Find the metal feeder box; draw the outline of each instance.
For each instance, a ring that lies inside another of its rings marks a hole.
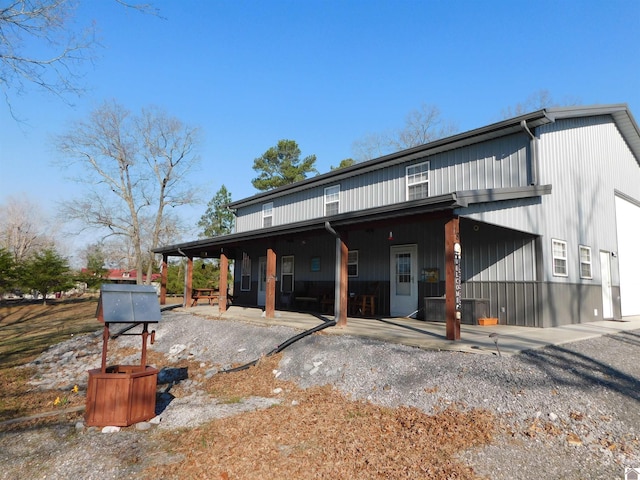
[[[161,317],[160,308],[156,290],[153,286],[117,284],[106,284],[101,286],[97,315],[97,319],[104,324],[102,356],[101,369],[88,370],[89,376],[86,400],[85,424],[89,426],[129,426],[135,423],[148,420],[155,416],[156,394],[158,369],[146,365],[147,340],[151,335],[151,343],[154,343],[155,331],[149,333],[148,328],[149,323],[158,323]],[[115,324],[123,324],[123,328],[115,335],[141,335],[142,339],[141,365],[117,365],[106,367],[108,342],[110,335],[110,328]],[[128,333],[139,325],[142,325],[142,333]]]

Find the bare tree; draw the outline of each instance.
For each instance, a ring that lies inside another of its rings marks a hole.
[[[437,106],[426,104],[422,104],[420,108],[409,112],[405,118],[405,124],[403,128],[389,133],[380,133],[368,135],[362,139],[354,142],[353,147],[356,157],[360,160],[365,160],[397,151],[428,143],[435,140],[449,136],[457,132],[458,128],[455,124],[442,118],[441,112]]]
[[[16,263],[21,263],[34,254],[44,249],[54,247],[56,227],[41,214],[42,210],[31,201],[25,198],[8,197],[5,204],[0,205],[0,247],[11,253]]]
[[[84,30],[78,31],[73,24],[78,0],[11,0],[0,7],[0,80],[7,104],[11,110],[10,91],[20,94],[24,93],[29,85],[34,85],[65,100],[70,95],[78,95],[83,92],[81,66],[94,59],[94,49],[97,45],[94,25],[88,25]],[[118,4],[146,13],[157,14],[157,10],[149,4],[128,3],[121,0],[115,0]],[[33,45],[37,45],[37,52],[29,48]]]
[[[352,145],[352,149],[354,156],[357,161],[364,161],[381,156],[391,152],[391,149],[388,143],[388,139],[392,136],[387,133],[369,133],[363,137],[354,141]]]
[[[557,102],[553,99],[549,90],[541,89],[528,96],[524,102],[520,102],[512,106],[510,106],[502,110],[501,115],[503,119],[513,118],[527,113],[546,108],[563,105],[565,106],[578,105],[582,102],[578,98],[572,97],[567,97],[561,102]]]
[[[195,203],[194,190],[186,178],[199,159],[195,151],[198,140],[198,129],[188,126],[157,108],[143,109],[140,115],[135,116],[122,106],[113,101],[105,103],[91,114],[88,120],[75,123],[68,133],[57,138],[57,147],[64,156],[65,165],[70,160],[82,167],[82,173],[73,180],[88,186],[86,197],[64,203],[63,212],[67,218],[78,220],[86,227],[101,230],[106,238],[113,236],[125,237],[132,245],[138,283],[142,283],[143,266],[147,265],[149,283],[154,257],[152,253],[168,230],[174,228],[175,221],[166,215],[166,208]]]
[[[439,108],[433,105],[422,104],[420,109],[409,112],[405,118],[405,125],[403,129],[397,132],[395,140],[392,144],[395,148],[399,150],[425,144],[435,140],[449,136],[457,132],[458,128],[454,123],[443,119]]]

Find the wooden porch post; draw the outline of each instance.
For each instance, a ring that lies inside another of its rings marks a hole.
[[[161,273],[161,277],[160,300],[160,305],[166,305],[167,284],[168,278],[168,254],[162,254]]]
[[[445,223],[445,292],[446,298],[445,305],[446,327],[446,338],[449,340],[460,340],[461,299],[461,250],[459,228],[459,218],[455,215]]]
[[[347,325],[348,279],[348,247],[343,238],[337,237],[336,240],[339,244],[340,261],[339,268],[339,301],[336,326],[340,327],[344,327]]]
[[[270,248],[267,251],[266,291],[265,314],[266,318],[274,318],[275,310],[276,284],[276,252]]]
[[[190,309],[192,302],[192,286],[193,264],[193,257],[187,257],[186,275],[185,286],[185,292],[184,296],[185,300],[185,306]]]
[[[227,300],[228,278],[228,259],[225,252],[221,252],[220,257],[220,262],[219,266],[220,270],[219,287],[219,312],[222,313],[226,312],[227,308]]]

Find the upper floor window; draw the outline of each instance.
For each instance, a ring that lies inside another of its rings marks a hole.
[[[580,274],[581,278],[588,279],[592,279],[592,265],[591,248],[586,246],[581,245],[579,246],[580,266]]]
[[[406,171],[407,200],[413,200],[425,198],[429,197],[429,162],[423,162],[423,163],[407,166]]]
[[[552,239],[552,247],[553,269],[553,276],[568,276],[567,261],[567,242],[559,240]]]
[[[325,216],[335,215],[339,213],[339,208],[340,186],[336,185],[324,189]]]
[[[267,227],[271,227],[273,224],[273,203],[267,203],[262,206],[262,226],[266,228]]]

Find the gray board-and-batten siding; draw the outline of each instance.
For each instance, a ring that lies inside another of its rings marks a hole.
[[[324,217],[324,188],[335,185],[340,185],[340,213],[352,212],[397,204],[401,207],[406,201],[406,167],[429,160],[429,196],[434,197],[459,191],[524,187],[529,185],[528,168],[528,151],[529,139],[523,132],[428,156],[419,156],[403,162],[381,167],[348,177],[337,178],[333,181],[272,198],[266,197],[264,202],[251,203],[238,209],[236,232],[242,232],[262,228],[262,204],[273,202],[273,225],[287,224]]]
[[[542,319],[537,313],[540,301],[539,285],[536,279],[536,236],[474,221],[469,221],[463,218],[461,224],[463,291],[463,298],[488,299],[490,307],[485,315],[499,317],[502,324],[542,326]],[[444,219],[427,221],[411,221],[386,228],[367,228],[349,231],[347,243],[350,250],[358,251],[358,277],[349,277],[349,292],[359,294],[375,288],[378,299],[377,310],[381,315],[389,314],[390,251],[392,245],[416,244],[418,248],[419,299],[416,308],[419,318],[424,318],[426,298],[443,296],[445,263],[444,246]],[[333,237],[328,234],[317,233],[292,239],[279,239],[271,245],[279,257],[293,255],[295,260],[295,288],[302,296],[334,292],[334,277],[335,251]],[[257,243],[252,247],[244,248],[252,260],[252,279],[250,291],[240,292],[240,265],[237,261],[235,292],[239,303],[255,304],[257,300],[258,258],[266,254],[263,244]],[[438,270],[439,282],[428,282],[420,273],[427,270]],[[311,261],[314,257],[319,259],[320,270],[311,272]],[[277,275],[280,280],[281,266],[280,260],[277,265]],[[470,324],[478,319],[465,319]],[[435,317],[427,320],[444,320]]]

